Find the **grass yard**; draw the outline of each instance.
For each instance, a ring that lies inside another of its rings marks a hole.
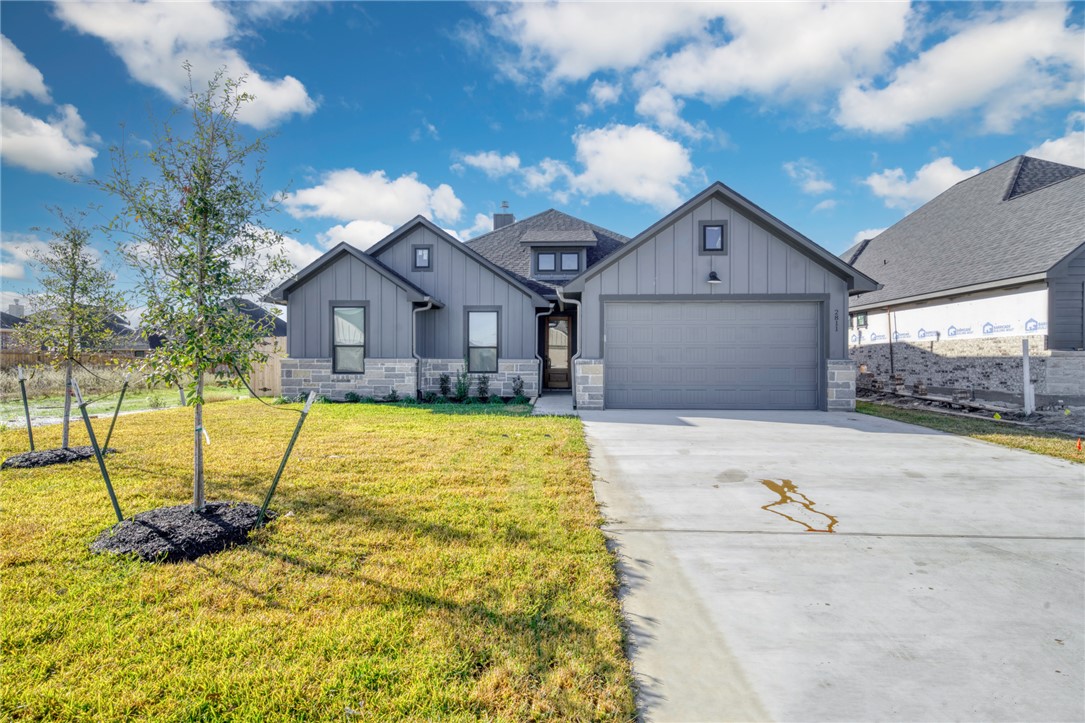
[[[578,419],[485,414],[444,414],[423,408],[355,404],[314,406],[272,506],[281,516],[243,546],[187,564],[153,565],[88,554],[89,542],[115,521],[95,462],[0,474],[0,717],[21,719],[198,721],[233,720],[632,720],[635,716],[630,668],[624,656],[615,576],[591,490],[587,449]],[[119,418],[109,468],[125,515],[187,501],[190,495],[191,409],[176,409]],[[247,399],[206,406],[208,498],[261,501],[298,417]],[[16,428],[0,430],[0,456],[25,451],[25,436]],[[59,426],[38,429],[42,448],[58,444]],[[73,444],[86,444],[85,431],[73,424]]]
[[[1079,463],[1085,462],[1085,454],[1077,450],[1077,439],[1063,435],[1035,430],[1024,427],[980,419],[974,419],[919,410],[911,410],[857,400],[856,411],[863,413],[917,425],[1018,449],[1026,450]]]

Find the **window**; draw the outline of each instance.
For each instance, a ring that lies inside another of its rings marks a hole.
[[[703,221],[699,223],[700,229],[700,245],[699,252],[703,255],[709,255],[714,254],[725,255],[727,252],[727,224],[723,221]]]
[[[579,254],[574,252],[572,253],[561,253],[561,271],[579,271]]]
[[[432,269],[432,245],[417,245],[412,247],[413,255],[412,266],[412,270],[417,271],[428,271]]]
[[[855,322],[857,328],[867,328],[868,326],[867,312],[857,312],[855,315]]]
[[[365,339],[365,306],[338,306],[333,308],[333,373],[364,373]]]
[[[493,373],[498,371],[498,310],[486,310],[484,311],[468,311],[467,315],[468,357],[468,371],[475,373]]]
[[[547,252],[545,253],[539,253],[537,257],[537,267],[539,272],[552,272],[556,270],[556,254],[552,252]]]

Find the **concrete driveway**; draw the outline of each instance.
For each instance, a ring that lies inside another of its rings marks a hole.
[[[1075,721],[1085,720],[1085,467],[855,413],[606,411],[583,413],[607,534],[617,546],[623,575],[623,600],[643,717],[652,721],[752,720]]]

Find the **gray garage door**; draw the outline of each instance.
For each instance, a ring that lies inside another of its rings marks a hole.
[[[605,306],[605,405],[610,408],[802,409],[817,409],[821,363],[819,351],[819,304],[807,302],[608,302]]]

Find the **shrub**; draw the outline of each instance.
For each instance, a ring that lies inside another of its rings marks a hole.
[[[374,397],[370,396],[366,396],[361,399],[359,403],[366,404],[374,404],[378,401]]]
[[[420,403],[414,395],[409,395],[402,398],[399,403],[406,406],[416,405]]]
[[[512,391],[514,397],[524,397],[524,380],[520,375],[516,375],[512,381]]]
[[[490,396],[487,402],[492,405],[504,405],[504,401],[501,396],[495,394]]]
[[[481,374],[476,377],[477,396],[481,401],[485,401],[490,397],[489,386],[489,376],[486,374]]]
[[[152,409],[160,409],[164,407],[165,403],[161,396],[157,393],[154,393],[148,396],[147,401],[148,407]],[[290,401],[285,397],[283,397],[283,403],[287,403]]]
[[[344,401],[351,403],[358,403],[361,401],[361,397],[358,393],[351,391],[345,393],[344,397]]]
[[[442,373],[439,378],[439,383],[440,393],[442,397],[447,398],[451,397],[451,379],[449,373]]]
[[[526,404],[530,401],[529,398],[521,394],[514,397],[510,403],[520,405]]]
[[[384,401],[391,402],[396,402],[400,401],[400,396],[398,392],[395,388],[392,388],[388,395],[385,397]]]
[[[438,399],[444,399],[443,397],[439,397],[434,391],[429,391],[424,394],[423,399],[424,403],[428,404],[432,404],[437,403]]]
[[[469,398],[471,381],[465,365],[464,369],[456,373],[455,384],[455,398],[462,402]]]

